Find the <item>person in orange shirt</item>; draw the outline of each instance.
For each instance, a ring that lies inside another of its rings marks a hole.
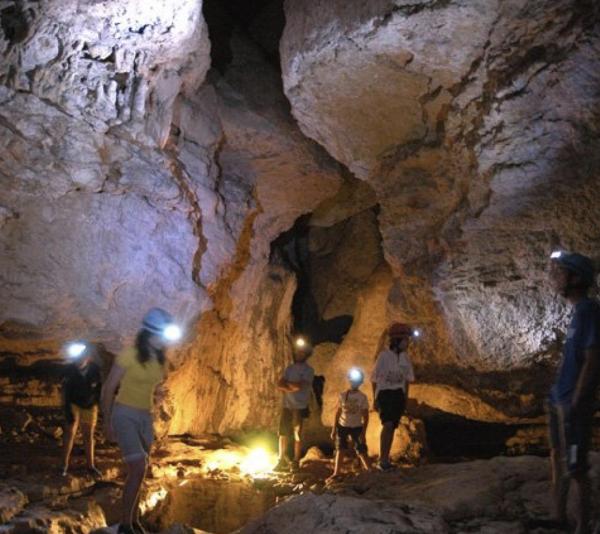
[[[127,467],[127,478],[123,489],[121,519],[118,534],[137,534],[145,532],[139,521],[139,499],[140,491],[146,472],[151,445],[153,441],[153,423],[151,413],[154,388],[164,379],[165,351],[170,342],[177,341],[181,336],[181,330],[174,323],[172,316],[167,312],[159,308],[153,308],[145,316],[135,342],[135,346],[124,350],[117,358],[103,387],[101,404],[102,408],[105,435],[109,441],[117,441]]]

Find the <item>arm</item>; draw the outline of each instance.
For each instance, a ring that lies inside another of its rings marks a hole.
[[[410,383],[411,384],[415,382],[415,380],[414,370],[412,364],[412,363],[408,357],[407,359],[409,368],[408,370],[406,384],[406,388],[405,395],[407,400],[409,396]]]
[[[593,394],[593,389],[600,370],[600,347],[592,347],[584,351],[585,362],[579,375],[575,391],[572,402],[572,409],[576,410],[580,408],[582,403]]]
[[[106,434],[110,438],[112,433],[110,429],[110,421],[113,402],[117,388],[119,385],[125,373],[125,369],[114,363],[102,389],[101,400],[101,408],[103,416],[103,421]]]
[[[302,389],[302,382],[295,382],[287,381],[283,376],[277,383],[277,390],[287,393],[291,393],[296,392]]]
[[[363,428],[362,433],[363,439],[366,435],[366,431],[369,421],[369,412],[368,408],[364,410],[363,411]]]
[[[331,433],[331,436],[330,436],[332,440],[335,439],[336,431],[336,429],[339,423],[339,421],[341,414],[341,408],[339,404],[339,402],[336,409],[336,412],[334,418],[334,422]]]

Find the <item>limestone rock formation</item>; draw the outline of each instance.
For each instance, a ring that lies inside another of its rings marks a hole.
[[[366,501],[353,497],[335,497],[327,494],[318,496],[310,492],[294,498],[269,512],[264,518],[251,523],[239,531],[243,534],[259,533],[270,534],[285,534],[302,531],[314,531],[326,534],[335,534],[344,532],[371,533],[383,534],[391,531],[399,531],[408,533],[435,532],[444,533],[449,531],[443,521],[429,510],[407,506],[398,507],[382,501]]]
[[[561,246],[598,257],[597,227],[600,174],[597,107],[600,82],[600,16],[595,3],[570,1],[448,2],[382,0],[368,3],[313,0],[306,2],[285,2],[286,25],[280,46],[284,88],[301,129],[374,189],[380,210],[378,218],[384,256],[395,277],[388,299],[388,316],[377,327],[381,332],[389,319],[396,318],[420,325],[427,335],[414,354],[421,381],[464,388],[477,397],[494,397],[499,418],[539,411],[539,403],[534,406],[511,387],[509,376],[496,375],[496,384],[487,390],[468,369],[482,373],[526,368],[538,379],[535,392],[547,382],[547,362],[555,362],[558,333],[565,324],[566,310],[545,285],[547,259],[552,249]]]
[[[105,1],[83,6],[52,1],[3,9],[3,61],[0,67],[0,142],[3,146],[0,227],[2,307],[0,321],[4,368],[19,370],[7,380],[4,402],[16,402],[19,388],[29,404],[58,404],[57,384],[37,384],[34,369],[56,379],[60,374],[56,359],[62,342],[73,336],[103,341],[114,352],[131,339],[146,308],[157,305],[170,309],[187,327],[187,346],[175,356],[172,367],[178,367],[162,396],[163,428],[175,431],[222,431],[248,424],[271,426],[277,395],[271,386],[289,356],[285,335],[290,329],[290,305],[295,286],[293,275],[271,258],[270,243],[299,217],[336,193],[341,181],[338,165],[319,146],[303,137],[290,115],[277,72],[248,41],[236,36],[234,61],[222,76],[215,71],[203,85],[209,62],[209,45],[200,2],[181,1],[156,3]],[[250,397],[258,393],[263,409],[255,411]]]
[[[171,173],[171,157],[158,149],[170,131],[174,99],[181,92],[191,92],[202,82],[209,65],[209,41],[199,2],[124,3],[111,0],[86,4],[58,1],[16,3],[1,10],[2,20],[0,78],[0,131],[2,187],[1,284],[4,305],[0,313],[0,321],[5,339],[38,336],[55,342],[74,335],[95,337],[113,343],[133,328],[149,305],[163,305],[188,321],[207,305],[203,291],[192,279],[194,258],[199,245],[189,205]]]
[[[216,273],[202,269],[199,274],[215,303],[215,310],[204,316],[198,326],[199,335],[182,365],[170,380],[171,432],[209,430],[222,432],[251,424],[272,427],[280,401],[274,385],[290,357],[288,336],[291,329],[291,304],[296,285],[294,276],[271,251],[271,243],[281,233],[291,227],[296,219],[336,193],[341,183],[338,167],[319,147],[306,140],[297,129],[281,95],[276,73],[247,41],[233,41],[233,62],[222,77],[215,73],[200,97],[211,99],[203,104],[195,103],[196,115],[182,111],[194,103],[182,102],[177,143],[186,172],[196,176],[205,163],[198,158],[196,147],[213,134],[210,145],[216,152],[208,177],[215,181],[218,196],[212,205],[204,187],[198,193],[207,243],[201,265],[221,269]],[[207,398],[215,407],[207,411],[203,406]]]

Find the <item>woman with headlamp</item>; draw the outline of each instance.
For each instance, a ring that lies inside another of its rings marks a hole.
[[[116,359],[102,391],[102,405],[105,433],[110,441],[117,441],[127,467],[127,478],[123,489],[121,519],[118,533],[127,534],[145,532],[139,521],[139,502],[140,490],[145,476],[150,449],[153,439],[153,424],[151,412],[154,389],[164,379],[165,353],[167,346],[181,338],[181,331],[169,313],[159,308],[153,308],[145,316],[136,338],[135,346],[124,350]]]
[[[382,425],[380,440],[380,459],[377,467],[381,470],[388,470],[393,467],[389,458],[395,430],[398,426],[405,409],[408,396],[409,384],[415,380],[413,368],[407,352],[410,338],[421,334],[404,323],[393,323],[388,329],[387,334],[389,338],[389,348],[382,351],[378,354],[376,364],[372,376],[373,396],[375,400],[375,407],[379,414]]]

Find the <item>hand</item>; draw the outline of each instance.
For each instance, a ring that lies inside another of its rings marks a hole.
[[[334,441],[336,436],[336,434],[335,429],[333,429],[330,435],[331,440]]]

